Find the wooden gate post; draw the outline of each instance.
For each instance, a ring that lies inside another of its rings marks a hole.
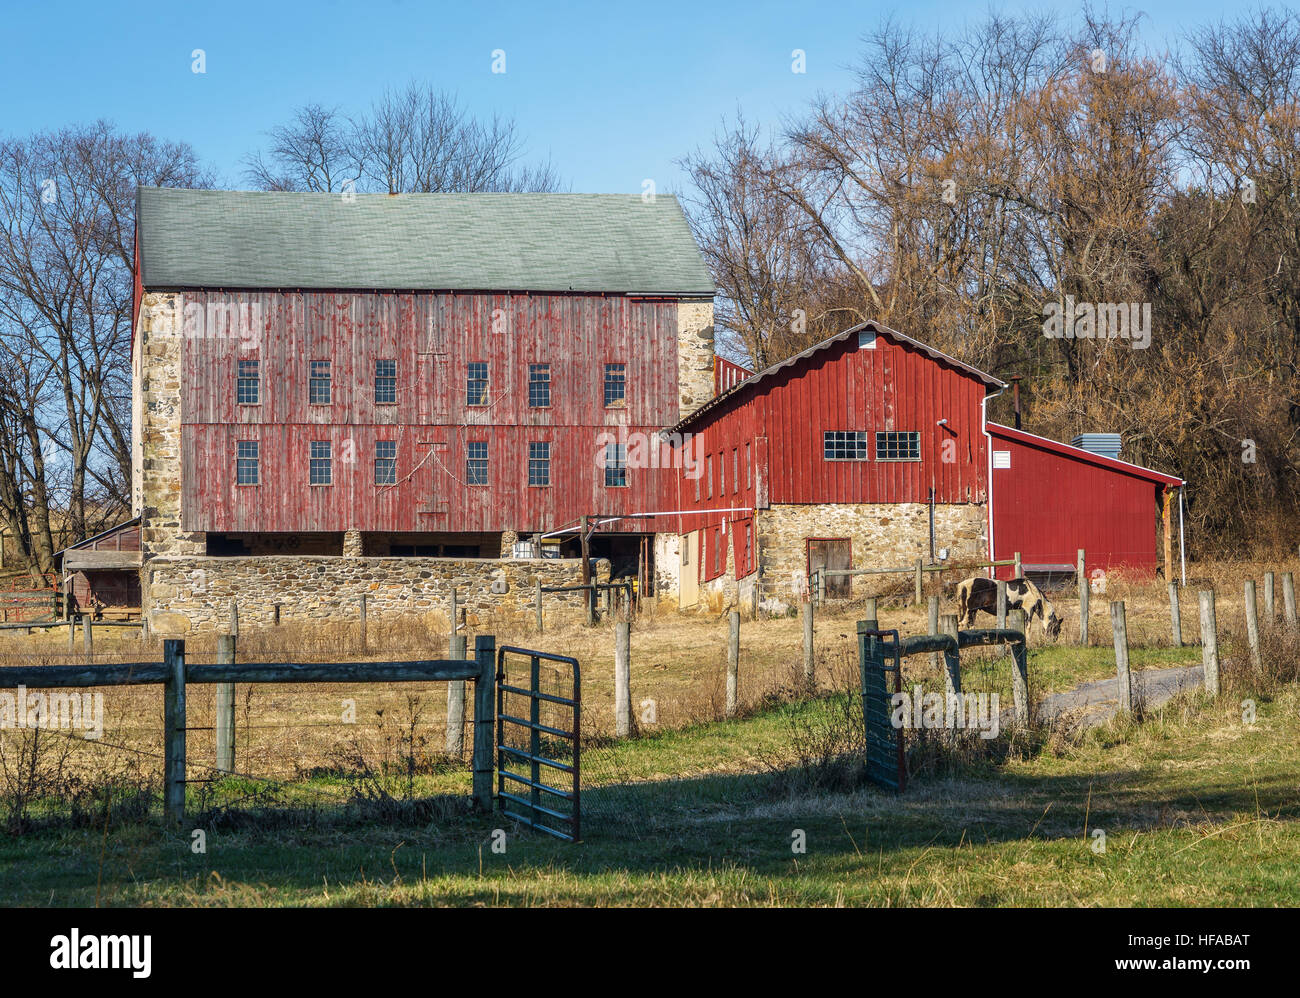
[[[1219,664],[1214,590],[1199,592],[1200,625],[1202,648],[1204,690],[1212,697],[1217,697],[1219,693]]]
[[[230,602],[230,618],[229,633],[238,638],[239,628],[239,624],[238,609],[236,600],[232,599]]]
[[[809,690],[814,689],[815,679],[814,648],[814,612],[812,600],[801,604],[803,632],[803,670],[805,687]]]
[[[918,606],[922,604],[923,584],[923,558],[917,558],[915,565],[914,590],[914,598],[913,603]]]
[[[730,625],[729,634],[726,688],[726,717],[731,718],[737,714],[738,692],[738,668],[740,649],[740,612],[734,609],[730,612],[729,619]]]
[[[76,618],[70,615],[68,618],[68,650],[69,654],[73,653],[75,649],[75,640]]]
[[[164,684],[164,817],[171,822],[179,823],[184,819],[186,783],[186,678],[184,640],[168,639],[164,641],[164,664],[167,677]]]
[[[367,650],[368,643],[367,626],[367,594],[362,593],[359,598],[360,645],[363,652]]]
[[[477,635],[475,643],[475,658],[480,669],[475,684],[475,708],[473,746],[472,777],[474,804],[480,811],[490,812],[493,805],[493,781],[495,766],[495,637],[491,635]]]
[[[1246,581],[1244,587],[1246,624],[1250,658],[1253,669],[1257,672],[1261,670],[1262,666],[1260,647],[1256,584],[1253,579]]]
[[[542,635],[544,627],[542,601],[542,582],[539,574],[535,582],[535,594],[534,599],[535,603],[536,627],[536,632]]]
[[[93,620],[91,615],[88,614],[83,617],[83,628],[84,650],[85,659],[88,664],[93,663]]]
[[[1295,631],[1298,626],[1296,596],[1293,575],[1290,571],[1282,575],[1284,611],[1285,622],[1289,630]]]
[[[1019,579],[1023,578],[1021,554],[1018,550],[1014,554],[1014,578]]]
[[[215,699],[216,768],[219,772],[233,773],[235,764],[235,683],[216,683]],[[236,638],[232,635],[222,635],[218,637],[217,662],[223,665],[234,665],[236,658]]]
[[[452,586],[450,590],[449,599],[449,607],[450,629],[449,633],[453,636],[457,633],[458,627],[458,600],[456,587]]]
[[[1168,585],[1169,600],[1170,604],[1172,644],[1176,647],[1182,647],[1180,603],[1177,583],[1171,581]]]
[[[945,683],[947,692],[960,695],[962,690],[960,670],[960,652],[944,651],[945,668]],[[944,614],[940,619],[938,632],[956,639],[958,635],[958,617],[954,614]]]
[[[1110,605],[1113,635],[1113,641],[1116,660],[1117,691],[1120,708],[1132,714],[1134,709],[1132,682],[1129,659],[1129,650],[1127,638],[1125,605],[1123,601],[1112,601]]]
[[[1009,628],[1025,636],[1025,640],[1012,644],[1013,670],[1012,674],[1015,717],[1016,722],[1026,726],[1030,720],[1030,710],[1027,665],[1027,635],[1028,623],[1025,611],[1019,607],[1009,612]]]
[[[632,728],[631,719],[630,668],[630,624],[626,622],[615,622],[615,708],[616,736],[621,738],[630,737]]]
[[[1077,578],[1080,606],[1080,644],[1086,647],[1089,643],[1088,621],[1089,615],[1089,585],[1086,573],[1085,549],[1078,549]]]
[[[452,681],[448,683],[447,700],[447,716],[444,741],[444,750],[447,755],[456,758],[462,758],[464,750],[465,681]],[[467,656],[467,641],[464,635],[452,634],[449,641],[449,656],[455,660],[465,660]]]

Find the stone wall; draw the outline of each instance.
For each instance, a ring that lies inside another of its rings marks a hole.
[[[714,396],[714,326],[712,302],[685,302],[679,302],[677,310],[679,418],[688,415]]]
[[[778,505],[755,513],[763,600],[792,600],[797,596],[796,579],[807,580],[807,539],[812,538],[849,538],[852,543],[852,569],[911,566],[919,558],[929,559],[929,505],[925,503],[872,504]],[[982,504],[940,504],[935,507],[935,548],[949,548],[948,562],[981,561],[987,559],[987,508]],[[867,596],[880,587],[883,576],[852,577],[853,597]]]
[[[540,576],[544,586],[569,586],[581,584],[580,559],[520,559],[344,558],[321,556],[199,557],[183,558],[160,556],[149,561],[143,570],[150,630],[163,635],[228,628],[230,600],[238,602],[240,625],[270,625],[278,602],[281,622],[356,622],[360,595],[366,594],[368,620],[403,615],[422,616],[433,614],[444,626],[449,620],[449,591],[454,585],[465,622],[475,627],[534,618],[535,580]],[[543,606],[547,620],[585,620],[582,593],[544,593]],[[601,560],[596,567],[596,581],[609,581],[610,562]]]
[[[141,546],[145,560],[157,555],[176,556],[201,555],[207,547],[204,532],[185,533],[181,520],[181,481],[182,477],[181,410],[182,343],[185,330],[182,294],[149,292],[143,296],[138,323],[138,346],[142,355],[138,389],[142,424],[139,431],[141,444],[139,496],[141,521]]]

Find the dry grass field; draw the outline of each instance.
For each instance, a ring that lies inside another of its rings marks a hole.
[[[1134,828],[1179,830],[1197,805],[1196,774],[1222,768],[1213,781],[1227,817],[1206,806],[1211,832],[1237,813],[1259,763],[1272,773],[1256,829],[1295,851],[1294,808],[1300,796],[1292,747],[1300,725],[1290,668],[1297,651],[1281,623],[1264,635],[1279,682],[1261,687],[1245,665],[1242,584],[1266,570],[1299,571],[1294,564],[1190,567],[1182,602],[1184,644],[1199,639],[1195,589],[1214,585],[1229,694],[1212,708],[1200,694],[1181,696],[1139,725],[1125,718],[1086,732],[1059,723],[983,746],[958,758],[923,742],[912,746],[913,785],[901,801],[862,786],[834,762],[851,745],[857,669],[855,631],[861,603],[819,609],[816,620],[818,694],[810,699],[802,687],[802,626],[794,616],[742,621],[741,718],[722,721],[727,631],[726,614],[643,613],[632,627],[631,686],[639,738],[613,741],[613,627],[561,625],[535,636],[530,625],[493,629],[498,644],[531,647],[579,658],[583,671],[584,790],[589,830],[581,862],[534,842],[527,855],[549,865],[536,897],[495,885],[501,903],[646,903],[658,874],[665,902],[761,903],[725,875],[701,879],[699,864],[730,855],[735,822],[788,823],[804,812],[815,826],[857,814],[871,824],[897,815],[902,825],[873,832],[909,841],[907,828],[994,827],[981,793],[992,792],[1015,815],[1091,770],[1105,783],[1141,772],[1162,818],[1133,811]],[[289,883],[273,855],[288,823],[319,848],[347,828],[351,847],[366,853],[398,827],[417,837],[451,835],[443,870],[451,903],[483,903],[475,887],[460,881],[470,843],[495,821],[467,815],[468,761],[444,756],[445,684],[286,684],[237,687],[237,777],[214,778],[214,688],[189,687],[189,810],[209,827],[241,836],[242,862],[274,882]],[[87,901],[85,878],[35,866],[32,881],[14,874],[54,839],[75,844],[84,869],[98,828],[159,859],[157,796],[162,766],[162,689],[148,686],[104,690],[104,735],[97,743],[58,733],[0,732],[0,779],[8,846],[0,852],[0,898],[27,900],[52,883],[54,901]],[[1078,647],[1077,598],[1066,592],[1054,601],[1066,625],[1056,643],[1031,628],[1030,681],[1033,697],[1115,675],[1107,602],[1125,600],[1134,669],[1199,662],[1199,648],[1171,646],[1167,592],[1163,584],[1131,585],[1115,578],[1091,600],[1091,647]],[[243,661],[332,661],[445,657],[449,637],[441,622],[372,617],[364,656],[356,626],[244,628],[237,655]],[[237,890],[216,903],[436,903],[425,888],[410,893],[408,870],[375,895],[359,881],[340,894]],[[73,662],[65,634],[9,634],[0,637],[0,666]],[[1009,660],[986,648],[962,653],[967,689],[1000,692],[1009,704]],[[161,642],[103,628],[96,633],[95,661],[157,661]],[[1219,759],[1216,754],[1243,736],[1236,701],[1258,696],[1269,734],[1253,758]],[[115,902],[215,903],[207,884],[160,879],[157,893],[135,894],[119,882]],[[880,599],[881,624],[908,634],[925,631],[925,609],[908,606],[908,594]],[[894,899],[903,903],[944,903],[942,891],[902,883]],[[928,655],[906,661],[906,682],[939,683]],[[873,901],[842,893],[828,878],[804,902]],[[214,660],[215,638],[203,635],[186,640],[189,661]],[[940,863],[950,876],[969,877],[958,847]],[[787,882],[767,901],[798,903],[800,892]],[[1001,840],[1042,833],[998,823]],[[690,845],[684,854],[670,844],[680,836]],[[1147,772],[1163,752],[1173,760]]]

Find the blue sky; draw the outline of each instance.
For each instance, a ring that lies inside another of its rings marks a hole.
[[[6,3],[6,47],[0,58],[0,85],[8,98],[0,118],[0,134],[18,134],[105,116],[127,130],[147,129],[160,136],[188,140],[227,186],[245,186],[240,160],[263,143],[266,131],[308,100],[358,110],[384,89],[416,79],[456,93],[474,113],[514,116],[532,158],[550,158],[574,191],[640,192],[643,179],[653,178],[660,192],[680,190],[683,178],[673,161],[710,140],[721,119],[741,106],[751,121],[775,125],[820,92],[846,89],[862,34],[889,14],[929,30],[983,18],[988,5],[914,0],[900,8],[882,3],[517,3],[424,3],[411,1],[267,3]],[[1185,25],[1218,19],[1228,5],[1200,0],[1160,1],[1137,5],[1148,14],[1147,34],[1155,46],[1172,40]],[[198,47],[206,53],[206,74],[191,73],[191,52]],[[806,51],[806,74],[791,73],[791,50]],[[506,73],[490,72],[494,49],[506,52]],[[1000,10],[1045,9],[1043,4],[1010,4]]]

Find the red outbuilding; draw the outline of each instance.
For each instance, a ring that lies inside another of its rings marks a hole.
[[[1180,478],[991,422],[986,426],[992,442],[992,545],[995,560],[1011,559],[1018,551],[1026,574],[1075,572],[1078,552],[1084,549],[1088,574],[1121,570],[1132,575],[1151,577],[1159,565],[1155,524],[1158,511],[1164,509],[1166,561],[1172,563],[1172,498],[1185,482]],[[1000,577],[1010,578],[1011,568],[999,569]]]

